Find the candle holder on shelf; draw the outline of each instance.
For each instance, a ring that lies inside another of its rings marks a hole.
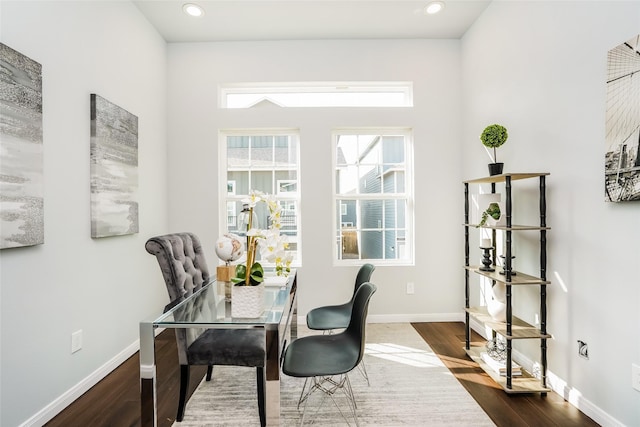
[[[500,255],[502,267],[502,269],[499,273],[499,274],[504,275],[506,275],[506,256],[504,255]],[[515,256],[512,256],[511,269],[511,276],[515,276],[517,274],[513,267],[513,259],[515,259]]]
[[[482,262],[483,266],[478,269],[481,271],[492,272],[496,270],[492,266],[491,254],[490,252],[493,248],[492,244],[490,239],[482,239],[480,248],[483,252],[482,257],[483,255]]]

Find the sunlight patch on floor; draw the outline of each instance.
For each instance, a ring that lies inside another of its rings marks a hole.
[[[413,348],[391,343],[366,343],[365,352],[367,355],[411,366],[423,368],[440,367],[444,367],[444,365],[438,357],[432,352]]]

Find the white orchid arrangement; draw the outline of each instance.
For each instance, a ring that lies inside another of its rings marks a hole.
[[[247,254],[246,265],[241,264],[236,267],[236,276],[231,280],[236,284],[243,282],[247,286],[259,285],[264,279],[264,271],[261,264],[255,261],[256,253],[259,249],[261,257],[267,261],[275,264],[277,276],[287,276],[291,270],[292,255],[287,251],[289,244],[286,235],[280,234],[282,209],[275,197],[256,190],[251,190],[248,198],[241,201],[248,205],[249,211],[248,217],[249,221],[247,235]],[[253,210],[259,202],[265,202],[268,208],[271,225],[265,230],[253,227]]]

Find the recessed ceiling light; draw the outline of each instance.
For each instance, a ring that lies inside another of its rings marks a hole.
[[[188,15],[195,17],[199,17],[203,15],[204,15],[204,9],[201,7],[195,4],[188,3],[183,5],[183,11]]]
[[[434,1],[429,3],[428,3],[424,10],[425,15],[426,14],[435,14],[439,12],[444,9],[445,5],[444,2],[440,1]]]

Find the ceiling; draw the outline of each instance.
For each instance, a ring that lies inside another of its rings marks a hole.
[[[429,0],[418,1],[410,0],[140,0],[133,2],[167,42],[249,41],[262,40],[315,40],[338,39],[459,39],[487,7],[491,0],[444,0],[445,8],[435,16],[422,13]],[[204,16],[197,18],[188,16],[181,10],[184,3],[196,3],[205,10]]]

